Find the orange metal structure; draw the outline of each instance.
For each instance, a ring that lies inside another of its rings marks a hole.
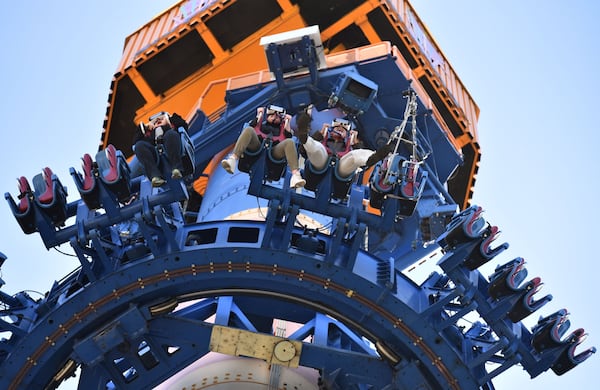
[[[259,44],[260,37],[316,24],[320,27],[324,49],[329,64],[341,64],[359,56],[369,56],[383,50],[392,51],[405,74],[445,130],[449,139],[464,158],[464,164],[449,183],[449,191],[462,208],[469,206],[480,160],[480,150],[477,134],[479,108],[407,0],[348,0],[343,2],[298,0],[230,0],[210,1],[186,0],[176,4],[126,38],[121,62],[112,80],[100,149],[111,143],[127,155],[131,154],[130,142],[136,124],[158,110],[177,112],[190,118],[201,105],[202,111],[212,119],[219,116],[227,89],[253,82],[268,81],[270,76],[263,49]],[[366,45],[372,45],[359,51],[351,50]]]

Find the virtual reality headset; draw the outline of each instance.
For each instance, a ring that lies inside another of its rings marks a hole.
[[[168,112],[162,111],[160,112],[155,114],[149,117],[149,123],[151,123],[156,119],[164,116],[168,125],[171,126],[170,118],[170,114]]]
[[[341,126],[345,128],[347,131],[351,130],[352,124],[351,122],[345,119],[339,118],[335,118],[331,123],[331,127]]]
[[[151,122],[156,119],[160,117],[165,116],[166,116],[168,120],[168,117],[171,115],[167,112],[163,111],[160,112],[155,114],[149,117],[149,122]]]
[[[267,107],[266,114],[269,115],[274,114],[283,115],[287,112],[286,111],[284,108],[274,105],[270,105]]]

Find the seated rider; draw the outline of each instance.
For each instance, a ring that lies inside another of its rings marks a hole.
[[[298,165],[298,156],[295,143],[292,137],[290,126],[290,122],[291,116],[287,114],[283,108],[273,105],[269,105],[266,110],[262,107],[257,108],[257,117],[250,125],[244,128],[237,140],[233,151],[228,157],[221,161],[221,165],[228,173],[233,174],[237,166],[238,161],[245,151],[255,152],[260,149],[264,138],[271,138],[273,144],[271,152],[274,159],[281,159],[285,157],[292,173],[290,184],[290,188],[299,188],[304,186],[305,182],[300,173]]]
[[[180,135],[177,129],[183,126],[187,131],[188,125],[185,120],[175,113],[171,115],[167,112],[159,112],[149,118],[149,122],[145,124],[140,122],[140,131],[136,131],[133,143],[133,147],[135,154],[142,166],[145,174],[151,181],[153,187],[160,187],[166,183],[159,167],[159,156],[156,150],[156,146],[160,144],[164,147],[165,152],[172,169],[171,175],[173,179],[182,179],[181,140]]]
[[[322,170],[326,166],[329,156],[335,156],[340,160],[337,164],[337,172],[340,178],[347,178],[354,174],[358,168],[363,167],[368,168],[384,158],[394,148],[387,145],[374,152],[368,149],[361,148],[362,143],[358,142],[358,132],[352,129],[352,123],[344,119],[335,119],[329,124],[325,122],[320,130],[309,137],[312,105],[305,110],[299,113],[296,121],[297,127],[297,136],[306,151],[307,159],[316,170]]]

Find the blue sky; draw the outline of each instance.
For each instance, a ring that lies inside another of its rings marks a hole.
[[[596,224],[600,219],[596,182],[600,143],[596,92],[600,90],[600,54],[598,48],[600,5],[586,0],[435,1],[414,0],[412,4],[480,108],[479,134],[482,156],[473,202],[484,207],[486,219],[502,231],[497,242],[509,242],[510,248],[481,270],[488,276],[495,266],[521,256],[526,259],[530,277],[540,276],[545,284],[539,295],[552,294],[555,299],[526,321],[531,327],[539,315],[547,315],[565,306],[571,313],[572,330],[581,326],[590,334],[582,349],[594,345],[600,348],[600,327],[593,293],[599,268],[597,256],[590,244],[595,241]],[[3,90],[0,101],[6,117],[3,133],[7,138],[0,159],[0,190],[16,195],[16,178],[23,175],[30,179],[48,165],[69,189],[69,201],[79,198],[68,168],[80,168],[80,156],[97,151],[112,76],[118,65],[125,38],[175,1],[112,0],[83,2],[60,0],[49,2],[12,2],[4,6],[6,19],[0,25],[0,36],[4,37],[0,83]],[[29,289],[43,293],[56,281],[79,265],[77,258],[46,250],[38,235],[23,235],[5,202],[0,208],[2,231],[0,251],[9,257],[1,271],[7,294]],[[597,381],[600,359],[598,354],[561,378],[549,371],[531,381],[521,367],[514,367],[494,381],[499,390],[519,385],[532,389],[585,388]],[[63,244],[59,250],[72,254],[71,248]]]

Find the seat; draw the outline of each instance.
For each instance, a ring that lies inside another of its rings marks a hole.
[[[304,169],[303,176],[306,181],[304,188],[311,191],[316,191],[318,186],[326,175],[328,170],[332,163],[332,157],[329,157],[324,167],[320,170],[314,167],[310,161],[311,160],[306,160]]]
[[[252,167],[256,162],[264,150],[264,141],[262,146],[256,151],[250,151],[246,150],[240,157],[238,161],[238,170],[241,172],[250,173]]]
[[[490,283],[488,287],[488,292],[493,299],[501,299],[505,298],[513,302],[512,307],[508,312],[507,316],[511,321],[515,323],[523,319],[537,310],[547,303],[552,300],[552,295],[547,295],[537,301],[534,296],[542,287],[541,279],[536,277],[521,285],[527,275],[527,271],[524,267],[525,262],[524,259],[519,257],[502,266],[498,266],[495,271],[490,277]]]
[[[570,370],[588,358],[597,351],[593,346],[576,355],[576,349],[583,341],[586,335],[583,328],[576,329],[568,336],[563,339],[570,326],[570,322],[568,318],[568,311],[565,309],[561,309],[545,317],[541,317],[531,330],[532,336],[531,346],[539,353],[547,355],[553,353],[558,356],[551,366],[552,370],[558,375],[562,375]]]
[[[446,231],[438,237],[438,242],[440,246],[446,250],[453,248],[460,244],[468,242],[481,236],[485,229],[486,223],[484,219],[481,215],[483,210],[480,206],[472,205],[459,213],[454,215],[446,227]]]
[[[27,180],[23,175],[18,180],[18,187],[19,193],[18,197],[19,201],[17,205],[9,193],[5,193],[5,198],[9,204],[10,208],[22,229],[25,234],[30,234],[37,231],[35,216],[35,209],[33,205],[33,192]]]
[[[488,291],[493,299],[498,299],[502,297],[514,294],[520,290],[519,285],[524,281],[527,276],[527,269],[524,268],[525,262],[523,258],[519,257],[507,263],[496,268],[493,274],[489,277],[490,283],[488,287]]]
[[[332,179],[333,180],[332,184],[332,192],[331,194],[332,198],[343,200],[347,198],[349,191],[351,186],[354,181],[356,174],[353,173],[349,176],[344,178],[339,175],[337,167],[337,163],[334,168]]]
[[[285,157],[278,159],[273,156],[272,151],[272,143],[267,149],[266,162],[266,170],[265,174],[267,180],[272,181],[278,181],[283,175],[287,166],[287,161]]]
[[[41,175],[35,176],[33,182],[36,189],[37,197],[37,202],[44,204],[49,204],[53,202],[55,198],[55,190],[54,183],[52,179],[53,174],[50,168],[46,167]]]
[[[576,366],[584,361],[596,352],[596,348],[594,347],[589,348],[577,354],[575,349],[586,339],[586,334],[583,328],[579,328],[570,334],[563,343],[565,348],[561,354],[552,365],[551,368],[556,375],[562,375],[574,368]]]
[[[390,166],[398,166],[401,162],[401,157],[397,154],[388,156],[376,164],[369,180],[369,203],[371,207],[381,210],[385,199],[386,195],[392,193],[394,189],[394,184],[397,180],[396,170],[392,170]]]
[[[109,165],[102,171],[102,175],[104,179],[107,183],[112,183],[118,180],[121,176],[121,175],[117,152],[116,148],[110,143],[105,150],[106,155]]]
[[[370,193],[369,202],[370,206],[379,209],[383,207],[384,200],[388,197],[396,199],[399,203],[399,215],[408,216],[412,215],[423,192],[427,178],[427,173],[420,168],[420,164],[414,161],[406,160],[400,155],[395,153],[387,156],[381,162],[377,163],[369,181]]]
[[[402,197],[412,200],[418,200],[422,193],[424,186],[427,173],[420,169],[420,164],[413,161],[406,160],[401,163],[401,171],[400,192]]]
[[[398,154],[392,154],[387,156],[381,161],[376,164],[372,173],[370,180],[371,187],[376,191],[382,193],[390,193],[393,189],[395,183],[399,182],[400,168],[404,160],[404,158]]]
[[[350,188],[357,174],[353,174],[345,178],[340,176],[337,170],[338,157],[329,155],[327,162],[323,168],[319,170],[313,166],[310,160],[306,160],[303,176],[306,181],[304,188],[311,191],[322,193],[327,191],[327,198],[343,200],[347,198]]]
[[[481,243],[472,251],[464,262],[465,266],[470,270],[474,270],[487,262],[509,247],[509,243],[504,243],[494,248],[491,247],[492,242],[498,237],[499,231],[497,226],[488,225],[481,236]]]
[[[265,169],[264,178],[270,181],[278,181],[284,174],[287,163],[285,157],[281,159],[276,159],[272,154],[272,143],[270,139],[263,139],[261,146],[257,151],[250,151],[246,150],[238,160],[238,169],[240,172],[251,173],[254,167],[258,162],[259,159],[264,158]]]
[[[535,277],[523,285],[521,289],[520,289],[522,297],[516,302],[507,315],[507,316],[514,324],[522,320],[534,312],[538,310],[547,303],[552,300],[553,296],[549,294],[541,298],[536,300],[534,296],[541,288],[543,284],[539,277]]]
[[[116,149],[111,143],[103,151],[99,151],[96,155],[96,164],[97,162],[99,176],[102,181],[121,203],[128,200],[131,194],[130,181],[130,169],[121,151]]]
[[[48,215],[55,226],[62,226],[67,217],[67,193],[65,188],[60,182],[58,178],[49,167],[42,169],[42,173],[33,177],[34,194],[35,204]]]
[[[537,352],[541,352],[560,346],[562,342],[561,339],[567,331],[570,325],[570,321],[568,319],[568,311],[565,309],[561,309],[545,317],[541,317],[531,330],[532,335],[532,346]]]
[[[71,174],[82,199],[90,210],[100,208],[101,206],[99,196],[99,186],[97,178],[98,174],[98,170],[90,155],[86,153],[82,158],[82,167],[83,175],[77,172],[73,168],[69,169]]]

